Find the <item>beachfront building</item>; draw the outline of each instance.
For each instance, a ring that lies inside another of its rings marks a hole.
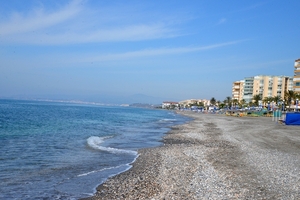
[[[244,86],[243,99],[248,103],[252,101],[253,95],[253,89],[254,81],[254,77],[246,77],[244,80]]]
[[[202,106],[206,107],[210,105],[210,100],[202,99],[191,99],[187,100],[184,100],[179,102],[180,107],[184,108],[188,108],[192,106],[197,106],[195,105],[199,106],[204,105]]]
[[[292,77],[284,76],[275,76],[257,75],[259,76],[250,77],[246,77],[244,80],[243,88],[243,92],[240,93],[243,94],[243,98],[247,103],[252,102],[254,96],[256,95],[260,95],[264,100],[265,97],[269,97],[280,96],[283,100],[285,92],[289,90],[293,90],[293,79]],[[236,95],[236,93],[232,93],[232,96]],[[300,71],[299,69],[299,73],[300,75]],[[232,91],[235,92],[237,91]]]
[[[235,99],[239,101],[239,102],[243,99],[244,91],[244,87],[245,81],[243,80],[239,81],[237,81],[233,82],[232,91],[232,99]]]
[[[298,60],[295,60],[294,69],[294,73],[293,86],[293,90],[296,92],[300,92],[300,59],[296,59]]]
[[[178,102],[166,101],[165,100],[162,104],[162,108],[165,109],[171,109],[178,108],[179,105]]]

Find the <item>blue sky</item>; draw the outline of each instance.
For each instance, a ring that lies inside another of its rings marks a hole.
[[[100,100],[104,97],[121,98],[136,94],[142,94],[167,100],[175,101],[194,98],[215,98],[222,101],[231,94],[232,82],[246,77],[258,75],[280,75],[293,76],[294,61],[300,57],[300,20],[299,13],[300,1],[296,0],[285,1],[277,0],[256,1],[222,0],[160,1],[118,1],[72,0],[68,1],[28,0],[0,0],[0,97],[13,97]]]

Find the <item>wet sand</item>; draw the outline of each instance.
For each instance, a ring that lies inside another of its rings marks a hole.
[[[130,170],[109,179],[97,188],[97,193],[89,200],[110,199],[300,199],[300,126],[288,126],[275,123],[268,117],[237,117],[209,114],[202,114],[190,112],[180,113],[191,117],[195,119],[186,124],[174,127],[164,138],[164,145],[160,147],[139,150],[140,155]]]

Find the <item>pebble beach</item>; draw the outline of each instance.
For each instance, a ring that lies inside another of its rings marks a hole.
[[[176,126],[163,138],[163,146],[139,150],[139,155],[130,170],[110,178],[98,187],[94,197],[85,198],[91,200],[110,199],[290,199],[300,199],[300,126],[288,126],[273,122],[270,117],[236,117],[213,114],[201,114],[193,112],[178,112],[195,119],[185,124]]]

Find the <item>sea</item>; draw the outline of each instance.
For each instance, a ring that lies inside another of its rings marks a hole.
[[[91,196],[96,192],[96,187],[112,176],[119,174],[129,169],[138,156],[138,149],[158,146],[162,145],[162,137],[170,130],[171,126],[185,123],[191,119],[166,110],[116,106],[106,106],[87,104],[80,104],[60,102],[17,100],[0,99],[0,199],[59,199],[78,199]]]

